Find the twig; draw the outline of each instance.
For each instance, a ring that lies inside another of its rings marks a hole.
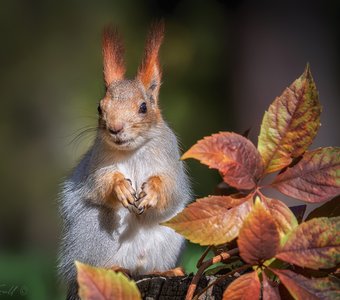
[[[196,295],[194,296],[193,300],[198,300],[199,297],[203,294],[210,288],[232,274],[236,273],[237,272],[242,271],[251,267],[251,265],[249,264],[245,264],[247,265],[244,265],[223,275],[218,278],[213,282],[206,287]]]
[[[214,264],[224,261],[228,259],[233,255],[237,254],[239,251],[238,247],[229,251],[220,253],[220,254],[202,263],[197,272],[194,276],[188,289],[185,300],[192,300],[195,291],[198,283],[205,269]]]
[[[204,260],[206,256],[209,252],[211,250],[212,246],[208,246],[205,250],[200,258],[197,263],[196,266],[198,268],[202,265],[203,261]]]

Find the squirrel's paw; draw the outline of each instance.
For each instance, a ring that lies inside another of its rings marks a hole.
[[[159,184],[160,179],[157,177],[152,177],[146,182],[141,186],[141,191],[138,196],[138,200],[135,203],[135,205],[138,209],[139,210],[138,214],[142,214],[146,209],[156,207],[159,201],[161,193],[160,192],[160,182]]]
[[[133,205],[136,200],[136,193],[132,186],[131,181],[131,180],[125,178],[121,178],[117,180],[116,180],[113,186],[113,190],[117,198],[122,204],[125,208],[129,209],[130,212],[133,211],[135,212],[135,206]]]

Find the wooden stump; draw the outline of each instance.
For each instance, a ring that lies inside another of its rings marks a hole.
[[[143,299],[148,300],[180,300],[185,299],[186,293],[192,279],[193,275],[189,274],[191,275],[178,277],[146,276],[137,276],[133,278],[135,280],[140,291]],[[219,300],[223,298],[223,293],[226,288],[236,277],[230,277],[220,282],[214,286],[199,298],[200,300],[209,299]],[[204,288],[209,284],[215,281],[219,277],[215,276],[203,276],[200,280],[197,287],[195,294],[200,291]]]

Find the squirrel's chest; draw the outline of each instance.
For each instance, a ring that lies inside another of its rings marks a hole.
[[[155,173],[156,166],[154,162],[149,158],[139,156],[135,158],[127,161],[116,163],[117,170],[121,172],[126,178],[131,180],[133,187],[137,190],[151,175]]]

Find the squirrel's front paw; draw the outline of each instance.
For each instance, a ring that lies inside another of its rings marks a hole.
[[[135,208],[134,204],[136,200],[136,193],[132,186],[131,180],[127,179],[122,175],[116,175],[113,186],[113,191],[115,194],[117,198],[122,204],[125,208],[129,209],[129,211],[133,211],[136,212],[136,208]]]
[[[141,187],[141,191],[138,196],[138,200],[135,203],[135,205],[138,209],[138,214],[142,214],[146,209],[151,208],[155,208],[157,204],[158,204],[162,197],[161,188],[161,181],[159,177],[158,176],[154,176],[154,177],[149,178],[147,182],[143,183]]]

